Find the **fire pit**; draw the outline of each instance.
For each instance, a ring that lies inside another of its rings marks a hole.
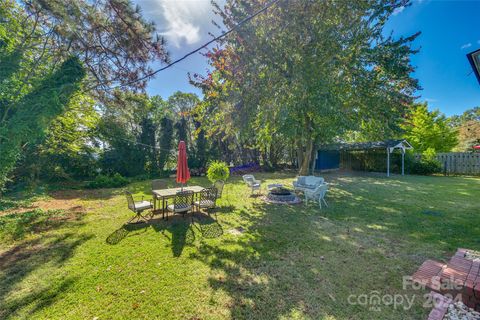
[[[301,203],[301,200],[290,190],[286,188],[282,187],[275,187],[270,190],[265,198],[265,201],[269,203],[282,204],[296,204]]]

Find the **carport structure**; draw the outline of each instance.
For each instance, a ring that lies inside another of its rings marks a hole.
[[[323,146],[318,150],[315,165],[316,170],[338,169],[340,166],[340,152],[358,151],[379,150],[386,150],[386,170],[387,176],[390,176],[390,162],[391,154],[397,150],[401,151],[401,174],[404,175],[405,171],[405,154],[406,150],[413,149],[410,143],[404,139],[397,140],[390,140],[371,142],[343,143],[332,144]]]

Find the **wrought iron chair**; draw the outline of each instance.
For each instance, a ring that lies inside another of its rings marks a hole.
[[[146,217],[141,214],[142,212],[146,210],[153,209],[153,204],[149,201],[143,200],[143,196],[142,195],[142,199],[139,203],[134,201],[132,193],[128,191],[125,191],[126,199],[127,197],[128,208],[136,214],[133,218],[132,218],[126,223],[130,223],[134,220],[136,219],[138,220],[134,223],[140,222],[141,218],[145,221],[147,221]]]
[[[167,210],[172,212],[175,213],[180,213],[184,215],[189,211],[192,209],[193,199],[194,194],[193,191],[187,191],[189,190],[185,191],[177,192],[174,199],[173,204],[169,205],[167,205]],[[167,215],[167,221],[168,219],[168,213]]]
[[[207,188],[201,191],[199,194],[198,200],[194,201],[194,205],[197,210],[199,211],[202,209],[212,209],[216,207],[216,202],[218,194],[218,190],[214,187],[210,187],[212,188]]]
[[[217,190],[217,198],[221,198],[222,196],[223,191],[225,183],[223,180],[218,180],[214,183],[213,188],[214,186]]]

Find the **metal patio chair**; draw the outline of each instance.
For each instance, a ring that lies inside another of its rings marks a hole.
[[[126,223],[132,223],[134,219],[138,219],[133,223],[138,223],[142,218],[145,222],[147,221],[146,217],[142,215],[142,212],[146,210],[153,209],[153,204],[149,201],[144,200],[143,195],[141,201],[137,202],[134,201],[132,193],[128,191],[125,191],[126,199],[127,197],[128,208],[136,214],[133,218],[132,218]]]
[[[201,191],[199,194],[198,198],[194,203],[195,208],[199,211],[202,209],[212,209],[216,207],[216,202],[218,194],[218,190],[214,187],[210,187],[212,188],[207,188]]]
[[[184,215],[189,211],[192,210],[193,199],[194,195],[193,191],[189,191],[187,190],[185,191],[177,192],[174,198],[173,204],[167,205],[167,210],[170,212],[176,213],[180,213]],[[167,215],[167,221],[168,219],[168,213]]]

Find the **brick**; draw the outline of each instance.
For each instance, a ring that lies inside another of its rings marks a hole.
[[[469,308],[473,308],[475,307],[475,303],[471,301],[463,301],[465,305],[469,307]]]
[[[455,256],[451,258],[448,264],[449,264],[464,268],[471,268],[473,263],[472,260],[470,260],[463,258],[455,257]]]
[[[474,282],[472,281],[467,280],[465,283],[464,288],[464,293],[468,296],[474,296]]]
[[[428,320],[442,320],[447,311],[448,307],[448,304],[452,303],[451,302],[451,300],[444,296],[440,294],[431,291],[430,295],[432,296],[432,300],[435,304],[429,315]]]
[[[446,311],[444,311],[436,309],[432,309],[428,317],[428,320],[442,320],[444,317],[446,313]]]
[[[474,295],[476,298],[480,298],[480,285],[475,285],[474,290]]]
[[[472,261],[472,268],[474,268],[479,269],[480,267],[480,261],[476,260],[474,261]]]
[[[459,279],[465,281],[467,277],[467,273],[459,270],[448,267],[442,271],[441,275],[440,275],[442,279]]]
[[[470,282],[474,283],[477,277],[477,275],[473,274],[468,274],[467,279],[466,277],[466,281],[472,281]]]

